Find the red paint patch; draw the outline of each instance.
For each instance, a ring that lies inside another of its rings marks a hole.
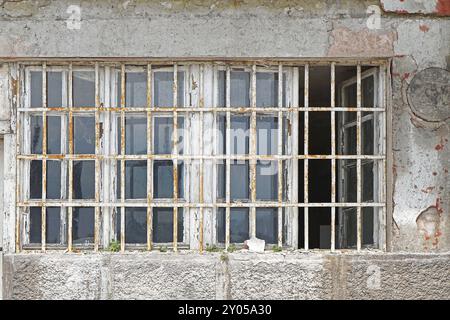
[[[440,215],[443,213],[443,210],[441,206],[440,198],[437,198],[436,200],[435,207]]]
[[[437,15],[442,16],[446,16],[450,15],[450,0],[438,0],[436,5],[436,9]]]
[[[435,146],[435,150],[438,151],[439,151],[443,150],[446,143],[447,142],[449,141],[447,139],[443,139],[441,136],[440,143]]]
[[[429,31],[429,27],[426,25],[420,25],[419,28],[422,32],[427,32]]]

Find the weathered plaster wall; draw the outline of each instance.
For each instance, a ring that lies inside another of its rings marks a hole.
[[[392,250],[396,252],[432,252],[427,255],[407,254],[324,256],[295,254],[288,257],[268,255],[251,260],[245,255],[233,256],[228,264],[221,263],[218,257],[204,257],[194,254],[167,255],[160,261],[159,255],[22,255],[6,255],[4,269],[8,276],[5,282],[9,297],[73,297],[78,298],[119,297],[184,297],[201,298],[207,296],[242,298],[247,297],[299,298],[344,297],[449,297],[449,255],[437,253],[450,251],[450,147],[449,138],[450,124],[449,103],[450,19],[442,0],[431,1],[437,6],[423,8],[412,0],[398,1],[330,1],[297,0],[275,1],[238,0],[232,1],[144,1],[138,0],[116,1],[16,1],[0,0],[0,62],[23,58],[116,57],[292,57],[296,58],[351,57],[392,57],[391,107],[392,112],[393,194],[389,195],[394,203],[391,238]],[[5,138],[5,178],[14,186],[14,134],[5,90],[1,88],[8,83],[0,70],[0,122]],[[374,261],[381,265],[386,284],[381,291],[368,291],[361,285],[365,280],[367,266]],[[10,239],[14,239],[13,224],[14,198],[5,199],[5,231]],[[369,29],[367,23],[371,15],[366,12],[370,5],[382,6],[387,12],[382,11],[380,29]],[[68,7],[75,4],[81,7],[80,29],[68,28]],[[176,283],[180,290],[165,286],[169,279]],[[156,288],[161,288],[161,296],[154,296]],[[147,278],[151,270],[159,276]],[[170,271],[172,266],[182,274]]]
[[[446,254],[346,254],[342,255],[289,253],[268,253],[264,254],[234,253],[225,256],[217,254],[155,253],[111,254],[90,254],[84,255],[55,253],[51,254],[17,254],[5,256],[4,270],[6,279],[4,298],[9,299],[191,299],[395,299],[445,299],[450,297],[450,255]]]

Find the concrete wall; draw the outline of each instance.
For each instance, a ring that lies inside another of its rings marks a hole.
[[[69,297],[75,298],[168,297],[178,298],[229,297],[236,298],[255,297],[317,298],[332,297],[409,297],[413,298],[450,297],[448,285],[448,255],[441,253],[450,251],[450,217],[449,136],[450,116],[449,99],[450,13],[440,0],[433,0],[435,7],[420,8],[410,0],[400,5],[398,1],[314,1],[310,0],[284,1],[136,1],[16,1],[0,0],[0,62],[30,58],[45,57],[164,57],[195,58],[228,57],[285,57],[302,58],[345,57],[392,57],[392,78],[390,99],[392,111],[392,146],[393,168],[388,171],[392,179],[392,193],[388,195],[393,201],[392,221],[388,221],[391,249],[399,254],[369,255],[320,255],[258,256],[254,260],[245,255],[232,256],[227,264],[220,262],[220,258],[193,254],[165,255],[115,255],[7,254],[4,260],[6,297],[18,298]],[[14,126],[9,124],[11,113],[2,103],[0,115],[7,153],[5,165],[9,186],[14,188]],[[367,291],[364,286],[367,266],[375,261],[382,268],[383,290]],[[5,238],[14,239],[14,198],[5,199]],[[376,28],[376,21],[370,12],[378,12],[370,5],[383,6],[388,12],[381,11],[380,29]],[[69,6],[76,4],[81,8],[79,23],[70,19]],[[5,89],[0,91],[0,104],[5,98]],[[180,290],[164,285],[173,282]],[[9,240],[8,251],[14,251]],[[149,276],[153,272],[159,276]]]

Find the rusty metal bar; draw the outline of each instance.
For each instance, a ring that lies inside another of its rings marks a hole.
[[[226,66],[226,105],[228,111],[226,111],[226,140],[225,144],[226,154],[226,167],[225,171],[226,175],[225,183],[226,189],[226,211],[225,242],[225,246],[227,250],[230,243],[230,219],[231,211],[230,207],[231,189],[231,162],[230,158],[231,154],[231,115],[230,111],[231,103],[231,94],[230,90],[231,86],[231,73],[230,66]]]
[[[304,105],[305,109],[304,114],[304,154],[308,156],[309,132],[309,116],[308,112],[309,100],[309,64],[306,64],[304,68]],[[308,207],[304,207],[304,249],[309,251],[309,212]],[[308,178],[309,174],[308,167],[308,158],[304,158],[304,203],[307,204],[309,200],[308,191]]]
[[[203,137],[204,119],[204,115],[203,111],[204,105],[204,65],[201,63],[199,71],[199,91],[200,97],[199,101],[200,115],[200,154],[203,156],[204,154],[204,141]],[[199,198],[200,204],[204,205],[204,161],[202,156],[200,160],[200,165],[199,172],[200,170],[199,183]],[[201,205],[199,214],[200,214],[199,221],[199,239],[200,253],[203,253],[204,241],[204,207]]]
[[[175,205],[178,201],[178,143],[178,130],[177,111],[176,107],[173,112],[173,130],[172,139],[173,143],[172,147],[173,163],[173,199]],[[176,252],[178,249],[178,207],[174,205],[173,210],[173,250]],[[178,107],[178,65],[174,63],[173,70],[173,105]]]
[[[42,252],[46,252],[46,198],[47,176],[47,161],[44,157],[42,160],[42,200],[43,204],[41,208],[41,216],[42,214],[41,223],[41,238]],[[44,61],[42,68],[42,103],[43,107],[47,107],[47,67]],[[47,113],[45,110],[42,114],[42,122],[43,126],[42,135],[42,152],[44,156],[47,154]]]
[[[100,118],[100,113],[98,108],[100,107],[100,96],[99,81],[100,83],[99,74],[99,65],[97,62],[95,65],[95,104],[96,108],[95,115],[95,154],[96,156],[100,154],[100,125],[101,127]],[[96,206],[95,209],[94,239],[94,251],[98,251],[100,238],[100,207]],[[101,188],[100,179],[100,160],[97,156],[95,159],[95,202],[100,204],[100,186]]]
[[[153,172],[153,167],[152,160],[150,156],[153,153],[152,148],[152,113],[151,109],[152,101],[152,65],[148,63],[147,68],[147,128],[147,156],[148,154],[147,163],[147,204],[148,202],[147,211],[147,250],[152,250],[152,245],[153,227],[152,223],[153,219],[152,207],[150,205],[153,200],[153,186],[152,182]]]
[[[126,69],[124,63],[121,66],[121,87],[120,102],[121,106],[120,117],[121,128],[120,134],[121,138],[120,153],[123,157],[125,154],[125,124],[125,118],[126,90]],[[125,217],[126,211],[124,206],[125,202],[125,160],[122,158],[120,161],[121,166],[120,167],[120,187],[121,207],[120,205],[121,214],[120,219],[121,217],[120,242],[121,252],[125,252]]]
[[[256,166],[257,162],[254,157],[257,153],[257,138],[256,111],[252,111],[250,121],[250,165],[250,199],[251,203],[256,202]],[[252,64],[251,81],[251,97],[250,102],[252,107],[256,109],[256,64]],[[251,230],[250,235],[252,237],[256,237],[256,208],[252,207],[250,211],[250,226]]]
[[[357,207],[357,250],[359,251],[361,250],[362,234],[362,216],[361,218],[362,212],[361,207]],[[357,142],[357,155],[361,155],[361,112],[359,109],[357,112],[356,144]],[[361,159],[357,158],[357,202],[360,203],[362,199],[361,194],[362,185],[361,187]],[[361,66],[358,62],[357,69],[357,108],[361,108]]]
[[[334,203],[336,202],[336,159],[333,158],[331,161],[331,202]],[[336,246],[335,242],[336,234],[336,207],[332,205],[331,210],[331,251],[334,252]],[[331,111],[331,155],[334,156],[336,155],[336,132],[335,127],[336,123],[335,118],[335,111]],[[330,87],[331,95],[331,108],[335,108],[335,101],[336,97],[335,88],[336,84],[335,83],[335,64],[334,61],[331,65],[331,89]]]
[[[73,155],[74,151],[73,136],[74,136],[73,127],[73,68],[72,64],[69,65],[68,86],[68,93],[69,97],[68,101],[69,113],[69,137],[68,142],[69,150],[69,154]],[[73,245],[73,207],[68,205],[68,230],[67,234],[68,238],[68,251],[71,252]],[[69,158],[68,178],[69,184],[68,196],[68,200],[71,204],[73,196],[73,160]]]
[[[277,163],[278,193],[278,240],[278,246],[282,248],[283,242],[283,238],[282,234],[283,226],[283,209],[281,205],[283,201],[283,162],[280,158]],[[278,113],[278,121],[277,144],[277,150],[278,156],[282,156],[283,152],[283,112],[280,110]],[[278,107],[281,109],[283,106],[283,67],[281,63],[278,67]]]

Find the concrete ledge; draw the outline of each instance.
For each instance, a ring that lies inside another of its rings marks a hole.
[[[450,253],[440,254],[384,254],[380,253],[358,254],[331,254],[294,252],[254,254],[243,252],[229,254],[213,253],[200,254],[191,252],[173,253],[152,252],[119,254],[108,253],[88,254],[75,254],[53,253],[41,254],[29,253],[4,255],[4,299],[450,299]]]

